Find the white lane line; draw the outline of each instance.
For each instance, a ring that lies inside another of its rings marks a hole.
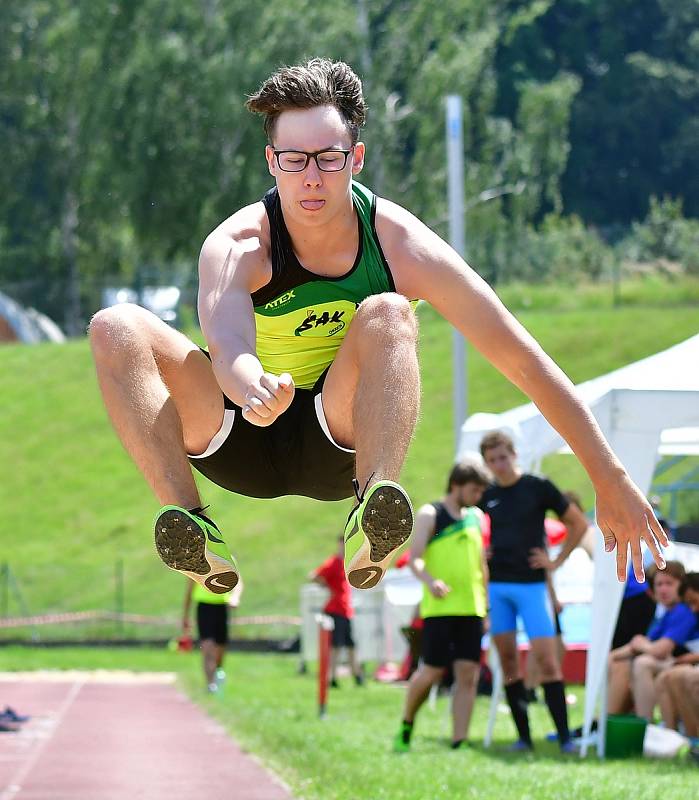
[[[62,722],[65,715],[73,703],[84,684],[84,681],[78,681],[73,684],[57,713],[50,734],[41,738],[26,759],[12,776],[7,786],[0,794],[0,800],[14,800],[22,789],[22,784],[31,770],[35,765],[46,746],[51,740]]]

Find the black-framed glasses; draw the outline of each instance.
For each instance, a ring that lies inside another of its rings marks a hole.
[[[314,159],[319,170],[325,172],[339,172],[345,168],[348,156],[355,148],[347,150],[333,149],[311,152],[292,150],[273,150],[280,170],[287,172],[302,172],[307,166],[310,158]]]

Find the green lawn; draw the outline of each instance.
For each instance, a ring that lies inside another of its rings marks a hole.
[[[125,575],[124,600],[126,612],[177,615],[184,583],[161,565],[153,552],[151,526],[157,507],[143,480],[115,438],[101,403],[85,339],[62,345],[0,346],[0,461],[5,467],[0,485],[0,503],[7,513],[0,560],[9,562],[32,613],[115,608],[115,562],[122,560]],[[241,614],[296,614],[299,588],[305,577],[331,550],[351,503],[321,503],[298,497],[261,501],[233,496],[202,480],[202,494],[237,555],[247,585]],[[657,309],[638,305],[613,309],[602,297],[580,290],[583,298],[597,297],[597,305],[579,310],[546,310],[546,304],[570,305],[576,289],[512,288],[515,307],[529,303],[535,310],[517,312],[519,317],[574,380],[580,382],[680,341],[698,331],[697,303]],[[454,451],[452,411],[451,330],[427,305],[419,308],[423,398],[422,413],[402,478],[417,506],[440,495]],[[468,364],[469,412],[503,410],[524,401],[524,397],[471,348]],[[546,461],[545,470],[565,488],[577,488],[589,504],[592,494],[584,473],[569,456]],[[682,300],[696,292],[697,282],[688,282],[669,297]],[[20,611],[11,592],[9,613]]]
[[[210,697],[203,692],[198,654],[181,654],[143,649],[37,649],[12,647],[0,649],[3,670],[49,668],[116,668],[177,671],[184,690],[231,731],[244,748],[256,754],[291,786],[296,798],[307,800],[453,800],[457,798],[557,800],[601,800],[631,797],[641,800],[664,797],[688,798],[695,794],[699,779],[697,767],[683,759],[666,761],[640,759],[602,762],[591,756],[585,761],[559,756],[556,746],[542,740],[552,726],[545,710],[539,705],[532,707],[531,721],[538,752],[532,756],[512,756],[502,751],[515,734],[508,714],[498,714],[495,745],[487,751],[479,744],[485,732],[488,698],[478,698],[472,729],[473,750],[455,752],[448,749],[448,699],[440,698],[434,711],[426,706],[418,717],[412,753],[396,756],[390,747],[401,713],[404,690],[371,682],[364,688],[356,688],[346,679],[342,688],[331,692],[327,718],[322,721],[317,718],[315,675],[298,676],[294,657],[232,654],[227,658],[228,680],[223,696]],[[571,707],[571,724],[581,723],[582,691],[577,688],[578,703]]]

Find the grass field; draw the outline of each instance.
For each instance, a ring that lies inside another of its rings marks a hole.
[[[185,690],[236,737],[244,747],[257,755],[289,784],[297,800],[453,800],[461,798],[535,800],[613,800],[631,796],[638,800],[656,800],[661,797],[688,798],[695,796],[699,778],[697,767],[683,759],[667,761],[637,759],[601,762],[591,754],[584,762],[575,757],[560,757],[556,746],[542,740],[552,726],[542,705],[530,706],[532,727],[537,748],[535,755],[521,757],[502,752],[515,735],[508,713],[498,713],[494,746],[488,751],[480,745],[485,729],[489,698],[478,698],[471,733],[476,748],[464,752],[448,750],[448,699],[440,697],[434,710],[425,705],[417,721],[411,754],[395,755],[390,747],[400,716],[404,693],[401,688],[373,683],[357,689],[346,679],[342,688],[331,692],[326,720],[317,718],[315,675],[298,676],[294,657],[231,654],[227,661],[228,679],[222,696],[211,697],[203,691],[198,654],[174,654],[164,650],[140,649],[39,649],[10,647],[0,650],[2,669],[96,668],[176,671]],[[582,691],[576,688],[577,704],[571,707],[571,724],[581,723]]]
[[[116,440],[99,398],[86,340],[76,340],[63,345],[9,346],[0,347],[0,460],[5,466],[0,484],[0,504],[11,513],[12,525],[3,532],[0,560],[9,562],[32,613],[115,608],[115,562],[122,561],[125,575],[124,606],[127,612],[176,615],[181,602],[182,581],[163,568],[152,551],[151,526],[157,507],[143,480]],[[514,307],[530,306],[534,309],[516,314],[577,383],[683,340],[699,330],[696,303],[686,302],[699,296],[697,281],[678,286],[623,290],[635,303],[615,309],[597,293],[597,305],[578,310],[546,310],[546,304],[568,307],[578,289],[511,287]],[[202,480],[203,495],[238,557],[247,586],[242,613],[295,613],[298,608],[298,590],[306,575],[334,546],[334,538],[345,519],[351,503],[321,503],[297,497],[265,502],[233,496]],[[439,495],[453,454],[451,328],[426,305],[419,309],[423,399],[422,414],[403,474],[404,482],[417,506]],[[499,411],[524,401],[524,397],[471,348],[468,364],[469,411]],[[556,457],[543,467],[564,488],[577,488],[590,503],[591,489],[581,469],[571,457]],[[650,308],[653,299],[679,303],[671,308]],[[19,613],[13,593],[9,595],[10,613]],[[585,305],[594,294],[579,289]]]

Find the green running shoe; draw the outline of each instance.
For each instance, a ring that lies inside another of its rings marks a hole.
[[[164,506],[160,511],[155,524],[155,545],[161,560],[171,569],[180,572],[201,585],[212,593],[219,594],[231,591],[239,581],[239,573],[237,565],[215,523],[202,513],[204,509],[200,508],[189,510],[175,506]]]
[[[413,510],[408,496],[398,484],[390,481],[380,481],[360,495],[358,481],[353,481],[358,503],[349,515],[345,530],[345,571],[350,584],[357,589],[368,589],[378,585],[396,552],[411,535],[413,526]]]
[[[394,739],[393,744],[393,751],[397,753],[408,753],[410,750],[410,743],[413,725],[403,722],[402,721],[401,727]]]

